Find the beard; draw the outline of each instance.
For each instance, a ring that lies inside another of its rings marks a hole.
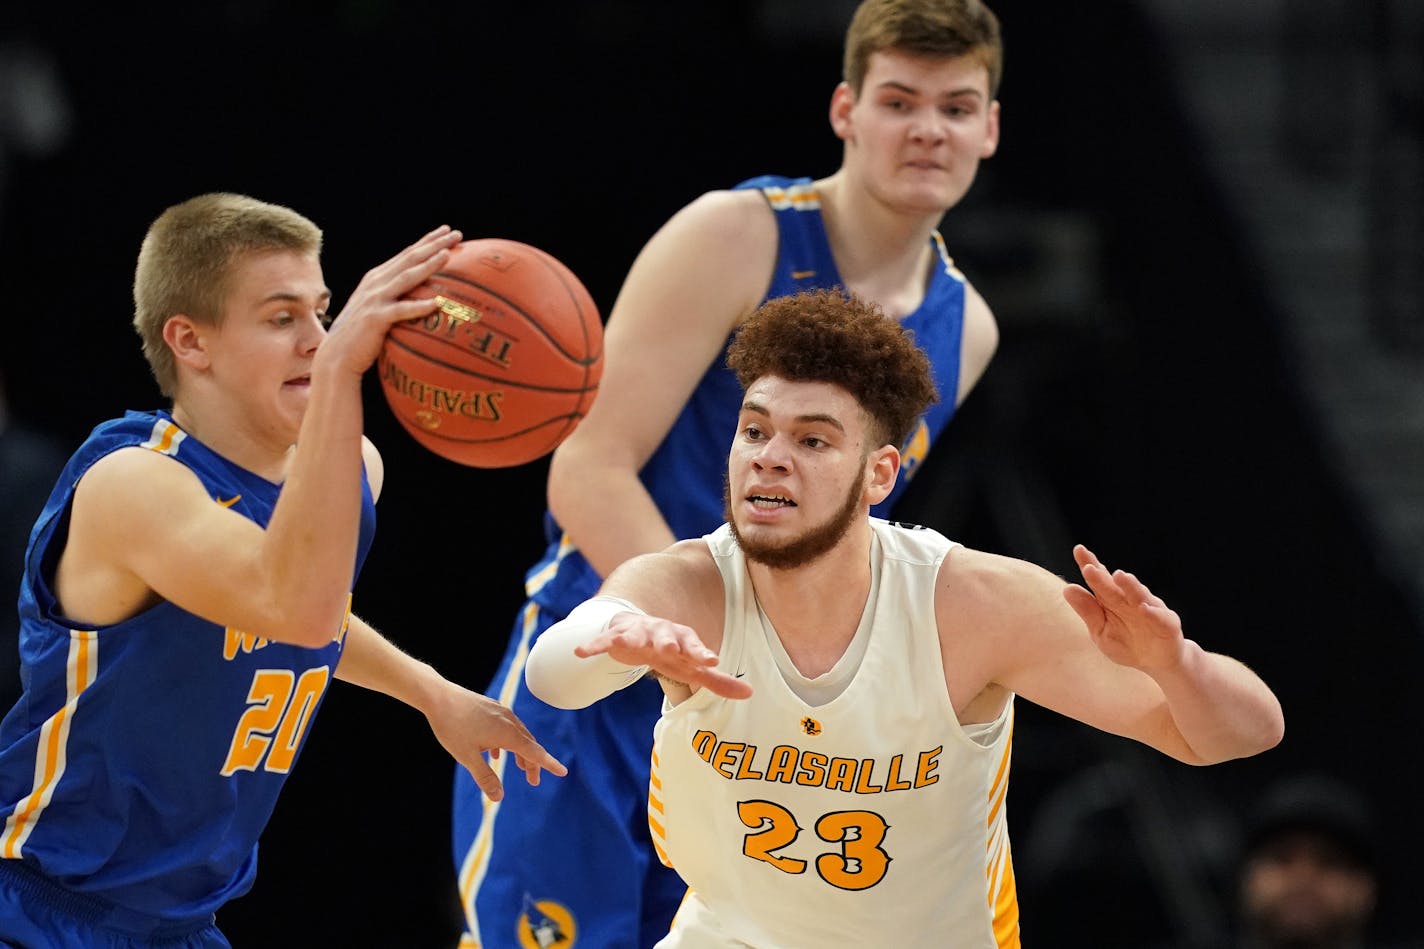
[[[812,562],[827,553],[846,535],[858,516],[865,516],[862,507],[862,485],[858,477],[853,481],[840,509],[819,525],[812,526],[799,536],[780,541],[760,541],[747,538],[739,530],[732,511],[729,482],[724,480],[724,519],[729,525],[734,538],[749,561],[764,565],[773,569],[791,569]]]

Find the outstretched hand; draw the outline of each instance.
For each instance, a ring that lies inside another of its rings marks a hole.
[[[631,666],[647,666],[660,675],[693,688],[705,688],[725,698],[742,699],[749,697],[753,691],[748,683],[716,668],[719,656],[704,644],[692,628],[666,620],[631,611],[615,615],[599,635],[575,648],[575,654],[583,659],[604,653],[620,663]]]
[[[1185,640],[1179,616],[1132,574],[1121,570],[1109,572],[1094,554],[1082,544],[1074,547],[1074,556],[1088,588],[1072,583],[1064,589],[1064,597],[1086,625],[1092,641],[1103,654],[1116,663],[1152,673],[1174,667],[1181,661]]]
[[[491,759],[497,759],[503,750],[512,753],[530,785],[539,785],[541,769],[561,778],[568,773],[566,767],[545,750],[510,709],[487,697],[450,682],[440,702],[427,711],[427,718],[433,733],[445,749],[470,772],[475,781],[493,802],[503,798],[503,787],[499,777],[485,758],[486,751]]]

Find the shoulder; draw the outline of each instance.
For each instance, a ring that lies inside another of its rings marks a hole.
[[[1023,560],[956,545],[941,563],[936,590],[936,608],[941,617],[952,615],[958,622],[986,631],[1016,626],[1049,609],[1056,610],[1061,606],[1064,581],[1043,568]]]
[[[756,189],[728,190],[708,191],[681,209],[669,223],[695,228],[710,238],[724,240],[735,240],[764,235],[774,235],[776,230],[774,215],[762,192]]]
[[[379,451],[371,440],[363,434],[362,441],[362,455],[367,480],[374,500],[379,498],[384,478],[384,466],[383,459]]]
[[[611,573],[600,592],[631,601],[648,613],[692,625],[687,619],[701,612],[704,606],[713,601],[720,609],[722,585],[721,576],[707,543],[701,537],[678,542],[660,552],[645,554],[626,561]]]
[[[123,496],[136,491],[157,494],[167,490],[201,489],[201,484],[197,474],[174,455],[136,445],[115,448],[97,458],[79,477],[76,490],[91,496],[106,495],[113,493]]]

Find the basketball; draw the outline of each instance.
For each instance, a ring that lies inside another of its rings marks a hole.
[[[565,439],[589,410],[602,374],[602,327],[597,309],[584,286],[564,264],[542,250],[512,240],[489,238],[464,241],[453,248],[447,264],[408,296],[437,299],[440,307],[428,316],[393,326],[377,361],[380,385],[396,418],[417,442],[443,458],[477,468],[501,468],[527,463],[548,454]]]

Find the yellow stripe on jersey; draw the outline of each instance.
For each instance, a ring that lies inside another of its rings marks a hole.
[[[936,229],[931,233],[938,252],[945,269],[945,273],[962,283],[968,282],[962,272],[958,270],[948,252],[946,245],[940,232]]]
[[[488,870],[495,822],[500,805],[481,794],[483,814],[479,829],[462,864],[458,879],[459,898],[465,914],[467,934],[475,934],[476,946],[479,929],[475,906],[476,896]],[[507,675],[500,686],[498,700],[507,707],[511,707],[517,687],[522,678],[531,640],[538,621],[539,609],[535,603],[526,604],[523,615],[520,643]],[[488,761],[491,767],[503,783],[506,764],[514,755],[505,753]]]
[[[651,840],[661,863],[666,867],[673,868],[666,846],[666,832],[664,824],[664,805],[662,799],[663,787],[659,772],[659,760],[656,747],[654,747],[651,758],[648,810],[648,817]]]
[[[0,841],[0,857],[14,859],[23,856],[23,846],[45,808],[52,799],[54,791],[66,768],[67,741],[79,695],[93,682],[97,672],[98,653],[96,632],[71,630],[67,666],[67,701],[41,727],[36,758],[34,784],[30,793],[22,799],[7,819]]]
[[[993,914],[993,927],[996,943],[1001,949],[1019,949],[1020,943],[1016,883],[1008,837],[1005,805],[1011,760],[1013,719],[1008,724],[1009,736],[989,792],[989,807],[986,822],[988,855],[986,870],[989,903]]]
[[[171,422],[159,418],[155,423],[149,438],[140,447],[171,456],[176,456],[180,445],[188,435]]]
[[[772,209],[778,211],[794,208],[800,211],[816,210],[820,208],[819,195],[811,184],[793,185],[789,188],[771,187],[764,188],[763,192]]]
[[[554,560],[536,573],[526,579],[526,596],[533,598],[557,573],[563,559],[570,553],[576,549],[568,534],[564,533],[561,538]]]

